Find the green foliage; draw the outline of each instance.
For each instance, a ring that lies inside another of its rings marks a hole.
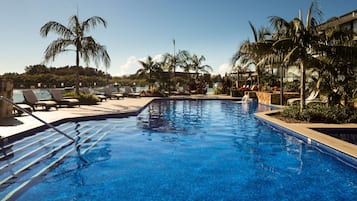
[[[214,89],[214,93],[215,95],[222,94],[222,90],[223,92],[222,87],[215,87]]]
[[[137,86],[147,86],[149,84],[146,79],[140,78],[135,74],[131,75],[126,75],[119,77],[111,77],[113,78],[109,80],[109,83],[113,84],[118,82],[119,86],[133,86],[134,82],[136,85]]]
[[[41,74],[48,73],[49,71],[49,70],[45,65],[39,64],[38,65],[30,66],[25,67],[25,72],[28,74],[32,75]]]
[[[4,78],[13,80],[14,88],[31,88],[32,86],[37,87],[40,82],[42,87],[55,88],[63,87],[67,87],[74,86],[76,82],[76,67],[67,67],[69,66],[55,68],[53,67],[48,68],[44,66],[38,65],[33,66],[29,66],[25,68],[26,73],[19,74],[17,73],[5,73],[3,76]],[[94,68],[86,67],[87,68],[79,67],[80,81],[83,87],[88,87],[93,86],[95,82],[97,86],[102,86],[106,85],[106,77],[104,73]],[[44,70],[45,67],[48,70]]]
[[[283,117],[292,118],[298,120],[305,121],[313,123],[357,123],[357,109],[350,107],[345,107],[340,105],[330,106],[318,104],[311,104],[305,109],[301,112],[299,106],[294,106],[288,107],[283,110],[281,114]]]
[[[297,81],[293,81],[295,82],[286,82],[285,81],[284,86],[286,90],[286,91],[291,92],[297,92],[299,91],[299,87],[300,83]]]
[[[64,94],[63,93],[63,97],[69,97],[79,99],[81,105],[93,105],[97,104],[97,102],[101,101],[93,94],[84,94],[80,93],[79,95],[77,94],[73,91],[69,92],[68,92]]]

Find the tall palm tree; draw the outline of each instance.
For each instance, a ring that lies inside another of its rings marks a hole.
[[[171,94],[171,88],[172,84],[171,75],[171,71],[173,70],[175,71],[177,61],[176,60],[176,56],[172,55],[168,53],[166,53],[165,55],[164,53],[164,58],[162,63],[161,64],[162,68],[167,71],[168,78],[168,82],[167,86],[169,93],[170,96]]]
[[[88,65],[91,59],[97,64],[102,61],[107,69],[110,65],[110,58],[104,45],[102,45],[96,42],[92,36],[86,35],[91,29],[95,27],[99,24],[103,24],[105,28],[107,24],[106,21],[100,17],[96,16],[91,17],[83,21],[79,21],[78,16],[74,15],[69,18],[69,23],[68,27],[65,26],[55,21],[50,21],[41,27],[40,31],[41,37],[47,37],[49,32],[53,32],[59,35],[60,37],[52,42],[45,50],[45,62],[50,60],[54,60],[57,55],[63,52],[72,51],[76,51],[76,65],[78,69],[76,73],[76,93],[79,94],[79,67],[80,57],[83,58],[84,62]],[[68,47],[74,46],[74,50]]]
[[[286,66],[287,65],[295,63],[299,64],[301,72],[300,95],[301,101],[300,108],[301,112],[306,106],[305,101],[305,93],[306,71],[306,66],[311,63],[315,60],[313,53],[313,48],[318,46],[317,27],[317,19],[312,15],[315,14],[320,15],[322,12],[315,8],[315,4],[311,3],[307,13],[305,26],[300,14],[299,18],[294,18],[292,21],[288,22],[284,19],[280,17],[274,16],[270,17],[271,23],[277,25],[284,25],[285,27],[283,34],[274,44],[273,46],[275,49],[279,49],[288,50],[285,54],[284,62]]]
[[[171,63],[171,58],[169,54],[167,53],[168,54],[164,54],[163,59],[157,63],[159,70],[158,77],[159,75],[159,84],[160,89],[164,89],[167,90],[170,83],[170,77],[169,72],[170,74],[170,68],[172,68]]]

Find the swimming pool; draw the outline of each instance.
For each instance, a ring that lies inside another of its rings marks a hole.
[[[232,101],[169,101],[154,101],[137,116],[78,122],[78,123],[69,122],[58,126],[62,129],[74,124],[77,135],[85,132],[94,133],[101,128],[107,132],[103,140],[86,153],[81,152],[89,146],[83,145],[80,149],[80,154],[73,152],[58,166],[49,172],[22,193],[18,200],[349,200],[357,195],[357,170],[303,142],[291,136],[272,129],[261,123],[254,117],[253,112],[270,110],[269,107],[253,103],[239,104]],[[48,130],[43,132],[46,136],[53,132]]]

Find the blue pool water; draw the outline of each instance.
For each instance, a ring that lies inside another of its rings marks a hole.
[[[211,200],[351,200],[357,197],[357,169],[346,165],[332,156],[323,153],[295,138],[276,131],[260,123],[254,116],[253,112],[269,110],[269,107],[255,104],[240,104],[229,101],[161,101],[152,103],[137,116],[119,119],[112,118],[101,120],[79,122],[78,131],[87,125],[96,126],[108,126],[109,133],[103,141],[81,157],[74,153],[58,166],[47,174],[36,184],[23,193],[19,200]]]

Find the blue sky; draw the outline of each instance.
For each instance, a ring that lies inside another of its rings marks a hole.
[[[176,50],[188,50],[191,54],[203,55],[207,58],[205,64],[212,65],[215,74],[229,71],[228,66],[230,59],[241,43],[247,39],[254,39],[248,23],[248,19],[258,28],[269,25],[267,16],[279,16],[289,20],[298,16],[298,9],[302,8],[304,17],[311,2],[310,0],[60,0],[0,0],[1,4],[0,11],[1,23],[0,40],[0,74],[7,72],[14,72],[23,73],[26,66],[39,64],[43,62],[44,50],[58,36],[51,34],[46,38],[42,38],[39,33],[40,28],[49,21],[57,21],[67,26],[69,16],[77,14],[77,7],[80,19],[84,20],[92,16],[100,16],[108,22],[108,28],[99,26],[89,33],[100,43],[106,46],[112,62],[107,72],[114,76],[135,73],[139,66],[137,60],[150,56],[154,57],[168,52],[173,54],[173,37],[176,42]],[[338,16],[357,9],[357,0],[320,0],[318,5],[323,12],[323,20]],[[75,53],[67,53],[57,57],[56,61],[45,64],[53,67],[68,65],[75,65]],[[104,71],[105,67],[97,66]]]

